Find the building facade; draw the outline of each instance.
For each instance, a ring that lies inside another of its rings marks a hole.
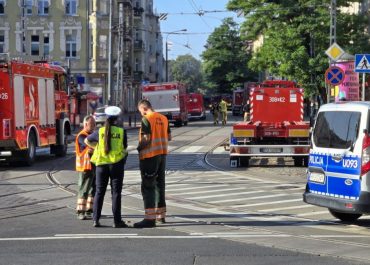
[[[152,1],[141,0],[12,0],[0,0],[0,53],[8,53],[10,58],[27,61],[46,60],[69,66],[72,76],[80,91],[94,92],[100,96],[100,104],[112,104],[121,106],[125,112],[134,111],[136,107],[136,103],[140,96],[138,92],[140,85],[146,77],[154,81],[154,74],[163,72],[149,65],[149,61],[157,67],[162,67],[147,56],[150,46],[153,54],[159,53],[161,59],[162,50],[157,50],[157,43],[162,43],[158,19],[154,14]],[[136,6],[145,7],[145,11],[141,13],[141,17],[136,17],[137,11]],[[141,45],[144,49],[138,51],[137,40],[142,40]],[[112,17],[110,17],[110,5],[112,1]],[[140,27],[140,31],[135,28],[136,22]],[[136,58],[139,58],[140,64],[136,64]],[[110,21],[112,29],[110,41]],[[148,32],[148,34],[135,34],[138,33]],[[156,80],[161,80],[160,74]],[[152,37],[157,35],[158,39]]]

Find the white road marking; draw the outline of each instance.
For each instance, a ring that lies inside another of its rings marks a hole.
[[[172,193],[172,195],[180,196],[181,195],[199,194],[210,193],[220,192],[229,191],[239,190],[243,190],[246,188],[242,187],[238,187],[240,188],[236,188],[220,189],[216,189],[204,191],[185,192],[183,193]],[[232,195],[233,195],[233,193],[229,194]]]
[[[288,210],[299,209],[303,208],[316,207],[316,206],[308,204],[304,204],[304,205],[291,206],[287,207],[275,208],[271,208],[267,209],[259,210],[259,212],[266,212],[277,211]]]
[[[220,203],[229,202],[238,201],[242,201],[247,200],[245,201],[259,199],[270,198],[286,196],[289,196],[293,194],[271,194],[273,195],[268,195],[253,197],[249,197],[233,199],[224,200],[216,201],[211,202],[214,203]],[[302,194],[300,193],[292,193],[295,194]],[[230,194],[231,197],[234,194]]]
[[[285,200],[277,201],[267,202],[251,204],[242,205],[230,206],[232,208],[237,208],[250,207],[266,205],[273,204],[279,204],[289,202],[293,202],[302,201],[302,199],[291,199],[289,200]]]
[[[197,152],[205,146],[191,146],[181,151],[183,153],[195,153]]]
[[[180,189],[183,191],[184,190],[193,190],[200,189],[211,188],[215,188],[229,186],[228,184],[212,184],[214,185],[202,186],[197,186],[184,188]],[[179,189],[176,189],[166,188],[166,192],[176,191]]]
[[[213,198],[229,196],[232,194],[219,194],[217,195],[210,195],[206,196],[192,197],[188,199],[192,199],[195,200],[198,199],[204,199]],[[250,194],[263,192],[265,191],[250,191],[246,192],[242,192],[234,193],[231,195],[237,195]]]
[[[310,212],[300,214],[296,214],[296,216],[301,217],[316,215],[327,214],[329,214],[328,210],[324,211]]]

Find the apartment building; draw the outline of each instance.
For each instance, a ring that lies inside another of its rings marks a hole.
[[[159,53],[158,57],[163,61],[162,50],[157,50],[161,45],[162,41],[157,16],[154,15],[152,1],[141,1],[137,4],[134,0],[112,0],[112,50],[109,46],[110,8],[110,0],[0,0],[0,53],[8,53],[10,57],[28,61],[44,59],[64,65],[69,65],[71,73],[80,91],[94,92],[100,96],[100,104],[108,103],[121,106],[126,111],[135,111],[136,103],[140,96],[138,91],[141,83],[145,80],[155,81],[155,74],[163,72],[152,66],[163,67],[155,62],[153,54]],[[137,6],[144,8],[141,16],[137,16]],[[142,40],[142,50],[138,50],[136,40]],[[134,22],[140,26],[140,30],[134,29]],[[135,32],[144,33],[137,36]],[[140,62],[137,66],[136,57]],[[158,36],[157,40],[152,36]],[[162,78],[158,75],[157,80]]]

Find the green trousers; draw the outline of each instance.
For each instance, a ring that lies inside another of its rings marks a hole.
[[[166,210],[165,191],[165,177],[166,159],[166,155],[159,155],[154,157],[145,159],[140,161],[140,168],[142,181],[141,186],[141,190],[143,198],[145,211],[145,219],[153,220],[163,218],[165,217]]]
[[[92,212],[93,206],[93,199],[95,191],[95,169],[92,170],[83,172],[79,172],[78,188],[78,192],[77,207],[76,209],[78,213]]]

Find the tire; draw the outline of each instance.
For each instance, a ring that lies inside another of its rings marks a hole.
[[[302,157],[293,157],[294,162],[294,166],[297,167],[302,167],[304,162],[304,158]]]
[[[181,127],[182,126],[182,122],[180,121],[175,121],[174,124],[175,127]]]
[[[183,124],[185,126],[189,125],[188,124],[188,121],[184,121]]]
[[[67,131],[65,127],[64,132],[63,144],[54,146],[54,152],[57,157],[62,157],[66,156],[67,152],[68,145],[67,138]]]
[[[249,167],[249,165],[250,157],[239,157],[239,166],[242,167]]]
[[[24,151],[21,151],[20,156],[22,159],[21,164],[27,166],[31,166],[34,164],[36,156],[36,148],[37,144],[36,141],[36,137],[34,133],[32,132],[31,131],[28,140],[28,149]]]
[[[307,156],[305,157],[303,157],[303,167],[308,167],[309,157]]]
[[[336,211],[332,209],[329,209],[329,211],[333,216],[334,217],[344,222],[354,222],[359,218],[363,215],[362,214],[344,213]]]

